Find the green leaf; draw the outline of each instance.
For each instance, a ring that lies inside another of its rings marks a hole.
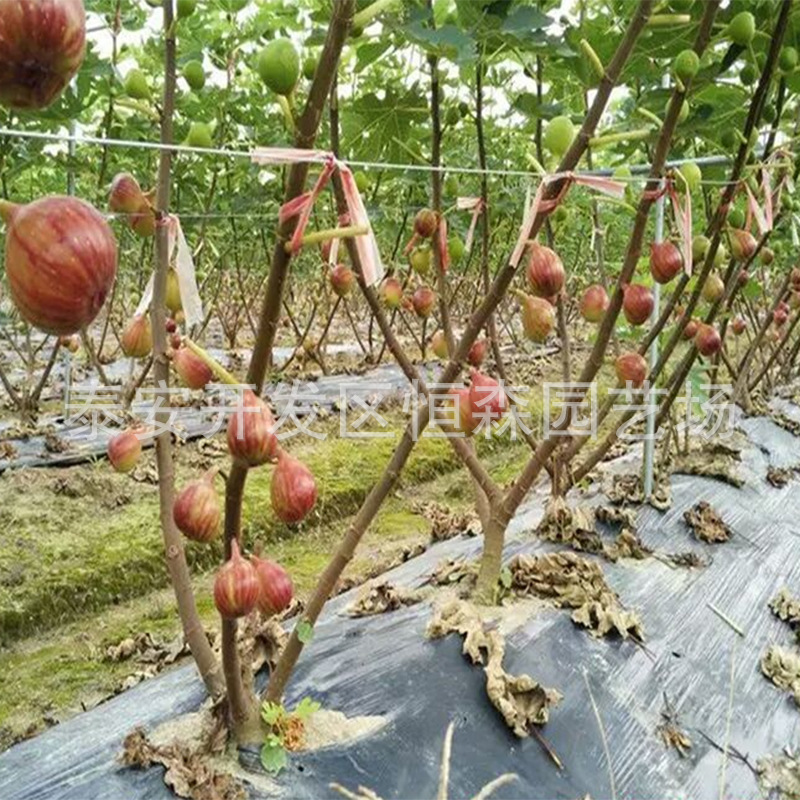
[[[307,620],[304,619],[299,621],[296,627],[296,631],[300,642],[304,644],[308,644],[312,641],[314,632],[313,625]]]
[[[321,704],[309,697],[304,697],[298,704],[294,710],[293,715],[304,721],[321,708]]]
[[[279,773],[287,764],[287,757],[286,752],[282,746],[276,746],[266,743],[261,748],[260,758],[263,768],[269,773],[274,775]]]
[[[265,701],[262,706],[262,710],[261,712],[262,718],[267,725],[275,725],[284,713],[284,709],[280,704],[276,704],[268,701]]]

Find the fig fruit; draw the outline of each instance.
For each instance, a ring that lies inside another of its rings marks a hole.
[[[271,503],[273,512],[281,521],[291,524],[301,522],[313,508],[317,499],[317,487],[313,475],[307,466],[281,449],[278,455],[278,462],[272,476],[271,489]]]
[[[403,297],[403,291],[402,286],[398,280],[389,276],[383,282],[381,286],[381,294],[384,305],[390,309],[398,309],[401,305]]]
[[[127,73],[124,83],[124,90],[128,97],[138,100],[149,100],[151,96],[151,91],[145,73],[139,69],[132,69]]]
[[[533,292],[538,297],[551,297],[558,294],[564,286],[565,278],[565,271],[560,258],[552,249],[534,242],[530,247],[530,254],[527,272],[528,279]]]
[[[172,362],[177,374],[184,385],[193,390],[203,389],[213,379],[213,373],[207,364],[198,356],[186,347],[181,347],[172,351]]]
[[[521,313],[523,328],[526,337],[538,343],[543,343],[555,328],[556,322],[555,310],[547,299],[526,295],[521,300]]]
[[[424,244],[413,248],[410,254],[409,259],[412,269],[421,276],[427,276],[430,271],[432,253],[430,245]]]
[[[278,451],[278,442],[274,432],[275,423],[268,405],[251,390],[247,389],[242,394],[240,400],[232,411],[227,428],[227,441],[229,451],[232,457],[251,467],[259,466],[275,459]]]
[[[731,322],[731,328],[735,336],[740,336],[746,330],[747,324],[745,320],[741,315],[737,315]]]
[[[148,202],[137,180],[132,174],[122,172],[116,175],[112,181],[109,198],[109,207],[114,213],[134,214]]]
[[[628,352],[620,355],[615,361],[615,371],[619,382],[625,384],[629,383],[636,387],[640,387],[644,382],[648,374],[647,364],[643,356],[635,352]]]
[[[81,341],[79,336],[75,334],[71,335],[63,336],[59,336],[59,346],[63,347],[73,354],[77,353],[80,348]]]
[[[354,180],[359,193],[363,194],[367,192],[370,186],[370,182],[369,178],[365,172],[359,170],[354,173]]]
[[[734,16],[730,21],[727,28],[727,36],[733,43],[742,47],[747,47],[752,41],[755,35],[756,24],[754,15],[748,11],[742,11]]]
[[[732,227],[729,231],[729,238],[731,250],[734,259],[738,261],[745,261],[752,257],[757,247],[757,242],[749,231]]]
[[[114,470],[123,473],[129,472],[135,468],[142,454],[142,444],[135,431],[131,430],[126,430],[113,436],[109,441],[107,447],[107,456]]]
[[[694,161],[690,162],[687,162],[679,167],[679,170],[685,181],[690,192],[695,192],[700,188],[702,180],[702,172],[700,168]]]
[[[355,284],[355,273],[344,264],[338,264],[329,272],[329,278],[331,286],[335,294],[340,297],[344,297],[350,294]]]
[[[147,315],[135,315],[127,324],[120,339],[120,343],[124,354],[132,358],[144,358],[152,352],[153,340],[150,320]]]
[[[213,483],[217,471],[213,469],[206,472],[200,479],[190,483],[178,493],[173,504],[173,519],[178,529],[188,538],[194,541],[206,543],[216,538],[220,531],[221,511],[219,499]]]
[[[640,284],[629,284],[624,286],[623,291],[623,311],[626,319],[632,325],[640,325],[645,323],[651,315],[654,307],[654,299],[650,289]]]
[[[673,64],[673,72],[675,76],[685,83],[692,80],[698,73],[700,66],[700,59],[696,52],[690,49],[684,49],[675,58]]]
[[[250,561],[255,569],[258,578],[260,589],[257,606],[262,615],[269,616],[280,613],[290,607],[294,594],[294,589],[290,576],[284,568],[275,562],[255,556],[251,556]]]
[[[5,267],[13,301],[26,321],[45,332],[60,335],[73,334],[88,326],[97,316],[115,279],[117,264],[117,246],[112,231],[104,218],[88,203],[73,197],[50,196],[19,207],[5,202],[0,203],[0,212],[7,224],[5,251]]]
[[[446,337],[443,331],[437,330],[431,338],[431,350],[438,359],[443,360],[448,358],[449,354]]]
[[[182,72],[182,76],[192,91],[199,91],[203,89],[206,81],[206,75],[202,63],[197,60],[191,60],[184,65]]]
[[[723,297],[725,290],[725,286],[721,277],[715,273],[711,273],[704,283],[701,291],[701,295],[704,300],[709,303],[715,303]]]
[[[694,237],[692,241],[692,257],[694,262],[700,262],[705,259],[709,251],[711,243],[709,239],[705,235],[699,234]]]
[[[457,234],[452,234],[448,240],[448,249],[451,260],[453,264],[459,264],[465,253],[465,245],[464,243]]]
[[[713,326],[703,323],[699,323],[694,339],[694,343],[700,354],[707,357],[715,354],[721,349],[721,339],[719,333]]]
[[[660,284],[667,284],[679,274],[683,267],[683,259],[679,250],[675,244],[669,241],[651,244],[650,263],[650,268],[653,279]]]
[[[314,77],[316,73],[318,61],[314,56],[307,56],[303,62],[302,71],[305,79],[311,81]],[[355,175],[357,187],[358,185],[358,177],[359,173],[356,173]],[[363,191],[360,186],[359,187],[359,192]]]
[[[493,421],[499,419],[509,408],[508,398],[499,383],[494,379],[473,368],[471,372],[471,379],[469,389],[469,406],[472,418],[479,422],[485,420]]]
[[[259,54],[256,67],[258,74],[267,87],[276,94],[287,96],[292,93],[299,79],[300,73],[300,62],[298,53],[291,41],[287,39],[277,39],[272,41],[263,48]]]
[[[484,338],[474,341],[467,354],[467,362],[470,366],[478,368],[482,365],[486,357],[488,350],[488,340]]]
[[[473,417],[470,399],[470,390],[465,387],[448,389],[448,396],[442,403],[443,409],[450,413],[442,414],[440,426],[444,428],[446,433],[452,431],[467,436],[471,435],[480,422],[480,418],[477,422]]]
[[[542,140],[542,144],[550,153],[559,158],[565,154],[571,145],[575,137],[575,128],[570,118],[566,116],[556,116],[547,123]]]
[[[192,15],[196,11],[197,0],[177,0],[176,6],[177,16],[178,19],[183,19]]]
[[[181,300],[179,282],[176,270],[174,268],[170,268],[167,273],[167,278],[165,298],[165,304],[167,308],[171,313],[175,314],[182,309],[182,304]]]
[[[231,558],[219,569],[215,578],[213,591],[214,601],[221,616],[225,618],[232,619],[245,616],[255,609],[260,597],[261,587],[255,567],[241,556],[237,539],[233,539],[231,543]]]
[[[583,294],[580,303],[580,312],[584,319],[592,323],[597,323],[601,322],[609,306],[609,297],[604,287],[599,284],[595,284],[588,287]]]
[[[421,286],[413,294],[411,300],[414,312],[421,318],[427,318],[433,311],[436,301],[436,293],[430,288],[426,286]]]
[[[191,122],[189,130],[185,142],[190,147],[203,148],[208,149],[213,147],[213,138],[211,128],[209,124],[202,122]]]
[[[431,209],[421,209],[415,216],[413,225],[415,234],[422,239],[429,239],[433,234],[436,229],[437,223],[437,216]]]
[[[85,55],[86,26],[84,4],[81,0],[0,0],[0,104],[12,109],[23,110],[40,110],[46,108],[59,97],[79,68]]]

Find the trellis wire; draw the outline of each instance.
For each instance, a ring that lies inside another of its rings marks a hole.
[[[211,155],[252,160],[252,150],[241,150],[217,148],[204,148],[185,145],[90,136],[79,136],[73,137],[69,134],[32,131],[1,127],[0,135],[41,140],[71,142],[82,144],[152,150],[167,150],[179,154]],[[492,169],[446,165],[436,166],[431,165],[349,160],[343,160],[349,167],[425,172],[443,172],[473,175],[487,175],[538,178],[540,173],[530,170]],[[667,162],[666,167],[671,168],[692,162],[700,166],[729,166],[732,160],[727,156],[706,156],[708,157],[676,159]],[[650,164],[630,165],[631,176],[613,176],[621,182],[640,181],[650,168]],[[595,170],[575,171],[576,175],[612,176],[614,172],[610,167]],[[701,183],[709,185],[727,185],[731,181],[702,179]]]

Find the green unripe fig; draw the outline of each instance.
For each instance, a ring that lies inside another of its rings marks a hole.
[[[250,0],[222,0],[222,5],[225,10],[229,13],[236,13],[242,10],[247,4]]]
[[[575,131],[574,126],[570,118],[566,116],[558,116],[549,121],[545,130],[542,142],[543,146],[555,156],[560,157],[565,154],[573,142],[575,135]]]
[[[447,195],[451,197],[457,197],[459,193],[459,182],[457,176],[453,174],[450,174],[446,176],[444,183],[444,190]]]
[[[213,147],[213,141],[212,137],[211,126],[206,123],[200,122],[192,122],[186,140],[187,146],[202,148],[209,148]]]
[[[317,67],[317,58],[313,56],[307,56],[303,63],[303,75],[306,80],[313,80]]]
[[[720,269],[724,266],[728,259],[728,255],[727,250],[724,245],[720,243],[714,258],[713,262],[714,268]]]
[[[461,101],[458,105],[459,114],[460,114],[462,118],[466,117],[469,113],[469,105],[465,101]]]
[[[195,12],[197,4],[197,0],[177,0],[176,10],[178,19],[183,19],[189,17]]]
[[[708,253],[711,242],[705,235],[699,234],[694,237],[692,241],[692,255],[693,261],[698,262],[704,259]]]
[[[362,26],[357,26],[353,25],[350,31],[350,37],[354,39],[360,38],[363,34],[364,30]]]
[[[551,217],[554,223],[560,224],[566,221],[568,217],[568,211],[566,207],[562,205],[558,205],[553,211]]]
[[[457,234],[452,234],[448,240],[448,249],[452,262],[455,264],[459,263],[463,257],[465,252],[465,245]]]
[[[257,71],[262,80],[268,88],[277,94],[287,96],[292,93],[298,81],[300,73],[300,65],[299,56],[293,44],[288,39],[278,39],[271,42],[261,50],[257,60]]]
[[[737,137],[735,131],[727,127],[721,134],[720,139],[721,146],[727,150],[731,150],[737,146]]]
[[[195,91],[199,91],[204,87],[206,79],[205,73],[201,61],[193,60],[186,63],[183,68],[182,73],[183,77],[191,89]]]
[[[727,32],[728,37],[733,43],[742,47],[748,46],[754,38],[756,26],[754,15],[747,11],[742,11],[734,16],[728,25]]]
[[[354,181],[358,190],[361,194],[365,193],[369,189],[370,183],[369,178],[365,172],[360,170],[354,173]]]
[[[765,105],[762,112],[762,120],[768,124],[772,124],[776,120],[777,116],[776,108],[772,105]]]
[[[690,110],[689,102],[685,99],[682,103],[678,116],[677,120],[677,124],[681,124],[687,120],[689,116]],[[667,113],[671,101],[668,99],[665,109],[665,114]]]
[[[430,245],[424,244],[416,247],[410,252],[410,263],[414,271],[421,276],[426,276],[430,270],[432,253]]]
[[[783,47],[779,53],[778,64],[779,70],[784,73],[794,72],[798,64],[798,51],[793,47]]]
[[[683,176],[690,191],[694,192],[699,188],[702,180],[702,172],[699,166],[694,162],[688,162],[680,166],[679,171]]]
[[[133,69],[127,75],[125,79],[124,88],[125,92],[130,98],[138,100],[148,100],[151,96],[150,90],[145,73],[138,69]]]
[[[755,83],[758,74],[755,66],[748,63],[741,70],[739,74],[740,82],[745,86],[749,86]]]
[[[736,207],[730,209],[727,217],[727,221],[730,226],[737,229],[743,229],[746,222],[744,210]]]
[[[450,126],[454,126],[457,125],[461,118],[461,114],[460,114],[457,106],[449,106],[446,111],[445,116],[445,123]]]
[[[698,55],[692,49],[687,49],[680,52],[676,57],[673,63],[673,71],[677,78],[685,83],[691,80],[697,75],[700,65],[700,60]]]

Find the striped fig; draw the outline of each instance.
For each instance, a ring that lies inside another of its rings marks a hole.
[[[260,589],[257,606],[262,615],[269,616],[279,613],[290,607],[294,594],[293,584],[289,575],[283,567],[275,562],[255,556],[251,556],[250,561],[255,568],[259,583]]]
[[[222,617],[230,619],[246,616],[256,608],[260,595],[261,587],[255,567],[248,561],[242,557],[237,540],[233,539],[231,543],[231,556],[218,571],[214,583],[213,594],[216,607]]]
[[[213,469],[207,472],[199,479],[188,484],[177,496],[173,505],[173,520],[180,531],[190,540],[206,543],[216,538],[220,530],[221,510],[218,496],[213,484],[217,471]]]
[[[232,457],[251,467],[255,467],[274,460],[277,455],[278,442],[274,432],[275,423],[269,408],[266,403],[248,388],[243,392],[240,400],[229,419],[227,430],[228,449]]]
[[[273,511],[280,520],[286,523],[297,523],[303,520],[313,508],[317,499],[317,487],[313,475],[307,466],[281,449],[278,455],[278,463],[272,475],[271,490],[271,503]]]

